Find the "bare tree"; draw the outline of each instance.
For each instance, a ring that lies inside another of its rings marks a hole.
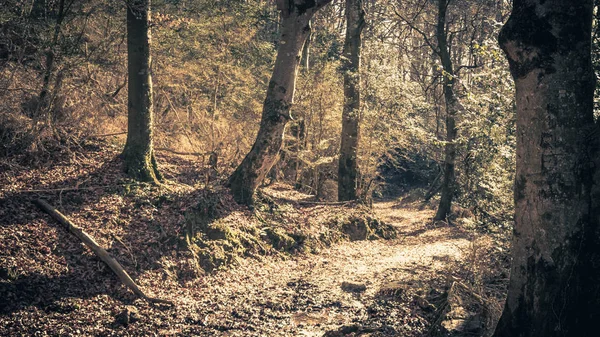
[[[359,172],[358,161],[358,150],[360,135],[360,121],[361,117],[360,108],[360,69],[361,33],[365,24],[364,18],[365,14],[362,5],[362,0],[346,0],[346,16],[347,24],[344,48],[343,70],[344,84],[344,105],[343,109],[340,153],[338,171],[338,197],[339,201],[353,200],[357,198],[357,192]]]
[[[522,0],[515,1],[512,13],[500,34],[499,41],[509,61],[516,88],[517,130],[517,162],[514,192],[516,212],[512,252],[513,260],[506,304],[494,336],[499,337],[593,336],[597,335],[600,312],[600,256],[599,213],[598,126],[594,123],[593,112],[594,75],[591,65],[591,37],[593,0]]]
[[[443,89],[446,112],[445,124],[446,128],[446,142],[444,148],[443,178],[442,181],[440,202],[434,220],[445,220],[451,211],[451,205],[455,189],[456,138],[458,133],[456,125],[456,115],[461,110],[461,106],[454,89],[455,81],[455,75],[448,42],[448,34],[446,26],[446,15],[449,4],[451,0],[438,0],[438,11],[436,31],[437,44],[437,48],[436,52],[440,59],[442,65]]]
[[[150,52],[151,37],[150,26],[150,0],[131,0],[127,5],[127,39],[128,61],[128,129],[126,145],[122,154],[124,159],[126,172],[132,177],[139,180],[157,183],[162,177],[158,169],[153,148],[153,98],[151,68],[152,64]]]
[[[59,38],[63,22],[65,18],[65,12],[69,10],[65,6],[65,0],[60,0],[58,3],[58,11],[50,45],[45,52],[45,69],[43,77],[42,88],[39,95],[38,105],[34,117],[36,121],[40,121],[42,117],[46,118],[45,122],[47,126],[51,126],[52,118],[50,111],[51,109],[51,104],[49,96],[51,81],[55,72],[55,65],[56,49],[59,43]],[[44,9],[44,2],[38,1],[32,5],[32,12],[37,14]],[[71,2],[68,7],[72,4]]]
[[[434,76],[434,80],[430,83],[426,78],[430,76],[430,64],[425,63],[420,59],[430,57],[420,48],[411,47],[413,53],[418,54],[410,62],[410,67],[417,71],[410,71],[410,77],[424,84],[423,90],[426,92],[440,84],[445,110],[443,115],[446,134],[440,138],[444,140],[442,173],[440,186],[441,194],[440,202],[434,220],[445,220],[450,213],[452,201],[457,191],[456,167],[458,147],[458,126],[461,115],[464,115],[465,109],[461,102],[459,93],[465,89],[464,84],[469,82],[470,76],[466,75],[464,80],[459,82],[459,72],[463,69],[474,69],[479,67],[473,52],[473,45],[487,33],[483,20],[485,11],[496,7],[496,3],[480,2],[457,2],[449,0],[423,1],[419,0],[406,6],[412,6],[411,13],[404,13],[395,7],[395,14],[409,26],[411,30],[421,36],[425,46],[432,52],[433,57],[439,59],[439,75]],[[429,10],[434,2],[437,6],[435,13],[429,21]],[[442,129],[436,112],[436,131]],[[409,33],[408,43],[414,44],[415,40]],[[437,187],[431,191],[437,193]]]
[[[260,126],[255,142],[252,148],[231,176],[229,182],[234,198],[238,203],[251,204],[256,189],[263,180],[275,162],[283,142],[284,131],[287,123],[291,119],[290,110],[293,100],[297,73],[304,44],[310,33],[310,20],[316,11],[327,4],[332,0],[277,0],[277,7],[280,12],[281,18],[280,28],[281,34],[275,64],[265,98]]]

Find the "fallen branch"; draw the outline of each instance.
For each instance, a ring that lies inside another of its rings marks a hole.
[[[124,131],[120,132],[107,134],[103,134],[91,135],[86,138],[104,138],[113,136],[126,135],[127,133],[127,131]]]
[[[203,153],[199,152],[181,152],[173,150],[172,149],[159,147],[160,148],[154,148],[155,151],[162,151],[171,153],[179,155],[190,156],[205,156],[211,154],[210,152]]]
[[[72,191],[85,190],[89,190],[109,188],[128,186],[141,186],[152,185],[154,184],[143,182],[137,182],[133,183],[126,183],[110,185],[89,186],[85,187],[65,187],[61,188],[41,189],[17,190],[4,189],[0,189],[0,192],[27,193],[36,193],[57,192]],[[184,185],[185,184],[177,183],[180,185]]]
[[[74,224],[61,213],[43,200],[39,199],[34,202],[38,207],[50,215],[50,216],[63,225],[73,234],[78,237],[81,241],[95,253],[95,255],[108,265],[118,277],[124,285],[131,289],[136,295],[152,303],[162,303],[174,306],[173,301],[150,297],[145,294],[116,260],[104,249],[96,243],[94,239],[85,232],[79,227]]]
[[[352,200],[348,201],[329,202],[323,201],[299,201],[298,204],[303,205],[343,205],[350,204],[356,202],[356,200]]]

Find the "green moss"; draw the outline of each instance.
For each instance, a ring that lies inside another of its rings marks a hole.
[[[286,233],[283,229],[270,227],[264,230],[272,246],[276,249],[282,251],[288,251],[297,245],[296,240]]]
[[[260,219],[262,224],[272,224],[262,229],[249,225],[238,228],[222,219],[215,220],[216,214],[210,200],[204,200],[195,209],[186,213],[186,243],[194,253],[193,260],[197,262],[200,268],[206,272],[214,271],[235,263],[242,256],[258,257],[271,254],[274,250],[289,253],[318,253],[322,248],[330,246],[345,240],[392,239],[398,235],[393,226],[382,223],[365,211],[354,213],[350,216],[337,214],[330,218],[327,226],[321,227],[315,233],[313,228],[289,232],[277,224],[281,222],[274,218],[282,216],[276,212],[285,208],[263,203],[275,211],[266,213]]]
[[[237,241],[237,237],[229,227],[222,223],[210,223],[203,228],[203,232],[209,240],[220,240],[233,241]]]
[[[210,272],[218,268],[227,264],[231,261],[233,257],[231,252],[226,252],[222,245],[218,243],[214,242],[204,242],[205,247],[197,249],[198,262],[201,268],[207,272]]]
[[[377,219],[373,218],[369,218],[369,223],[373,233],[372,237],[369,239],[379,239],[379,238],[387,240],[395,239],[398,237],[398,233],[397,229],[393,225],[387,224]]]

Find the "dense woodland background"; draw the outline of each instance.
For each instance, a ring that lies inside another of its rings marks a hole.
[[[152,43],[156,147],[203,154],[207,165],[210,152],[218,154],[219,172],[225,175],[238,165],[254,141],[266,88],[274,61],[278,37],[278,13],[273,2],[265,1],[155,1],[152,5]],[[57,22],[59,1],[43,3],[17,3],[3,11],[2,48],[2,155],[36,162],[49,155],[52,141],[67,145],[83,137],[123,132],[127,126],[126,55],[126,34],[122,2],[66,2],[62,22]],[[400,192],[378,187],[383,180],[394,183],[391,188],[429,190],[441,169],[445,136],[445,107],[442,89],[442,65],[431,44],[435,37],[437,7],[433,2],[364,1],[367,23],[363,33],[361,83],[363,92],[360,154],[361,186],[380,195]],[[506,62],[496,42],[498,31],[511,8],[500,0],[450,3],[447,15],[448,44],[456,74],[455,89],[465,110],[458,116],[457,195],[461,204],[474,210],[484,210],[493,221],[505,224],[510,220],[512,171],[514,166],[514,133],[513,92]],[[282,157],[272,173],[312,194],[336,194],[331,185],[336,180],[343,95],[341,65],[345,27],[344,2],[339,0],[321,9],[312,22],[313,32],[301,67],[292,114],[295,120],[288,126]]]
[[[26,240],[38,242],[26,258],[16,239],[4,245],[0,275],[5,296],[26,299],[24,305],[3,308],[3,314],[21,315],[29,305],[71,315],[80,306],[90,308],[92,304],[65,304],[64,299],[110,294],[117,288],[98,285],[92,293],[79,290],[45,299],[25,289],[50,284],[54,287],[82,287],[86,278],[54,278],[65,271],[46,272],[36,256],[45,250],[33,234],[48,225],[23,214],[23,205],[35,196],[53,201],[104,245],[135,277],[157,280],[163,271],[167,289],[176,289],[176,285],[198,286],[200,275],[237,263],[240,256],[251,257],[316,252],[341,240],[332,228],[338,228],[353,241],[359,224],[368,223],[364,237],[386,239],[401,234],[373,216],[373,203],[394,200],[415,209],[427,209],[428,227],[458,226],[471,239],[466,261],[414,298],[419,314],[375,301],[369,310],[412,312],[413,321],[401,321],[405,330],[373,314],[368,319],[378,335],[418,336],[423,334],[453,336],[490,335],[500,314],[507,284],[508,248],[515,212],[513,194],[516,151],[515,91],[508,63],[498,43],[498,35],[512,8],[511,0],[361,0],[364,16],[359,84],[360,92],[357,194],[350,206],[338,199],[339,163],[345,78],[352,78],[344,48],[347,27],[346,5],[352,1],[332,0],[316,12],[300,59],[294,99],[282,147],[250,210],[234,202],[226,187],[229,178],[251,149],[260,126],[261,116],[280,41],[281,16],[275,0],[156,0],[151,3],[151,66],[154,116],[153,139],[158,170],[165,179],[158,187],[138,183],[123,174],[121,154],[128,132],[127,3],[123,1],[5,0],[0,11],[0,201],[3,238],[12,238],[11,226],[33,224]],[[168,321],[168,315],[147,307],[135,315],[110,298],[97,300],[117,317],[102,328],[84,328],[87,333],[103,335],[138,334],[165,327],[155,322],[156,314]],[[457,298],[461,292],[469,294],[463,307],[479,325],[457,327],[440,322],[451,322],[448,292]],[[172,329],[173,335],[228,330],[231,326],[199,321],[191,314],[172,319],[184,325],[192,319],[200,330]],[[600,11],[596,2],[592,39],[592,59],[596,73],[600,72]],[[325,324],[331,336],[370,333],[365,323],[352,331]],[[263,322],[248,323],[256,334],[278,335],[277,328]],[[447,194],[453,202],[449,213],[439,216],[440,195]],[[137,315],[141,331],[121,330]],[[230,315],[245,322],[252,322],[250,311]],[[449,150],[452,154],[453,177],[446,177]],[[32,331],[13,324],[4,332]],[[84,275],[94,274],[95,264],[77,272]],[[132,303],[121,288],[119,301]],[[77,334],[73,320],[64,330]],[[201,310],[186,303],[182,312]],[[25,271],[19,268],[28,263],[38,269]],[[144,286],[154,287],[162,281],[147,281]],[[65,263],[54,259],[47,269]],[[126,234],[118,227],[133,224]],[[270,316],[278,311],[268,302]],[[258,237],[268,237],[269,249]],[[317,243],[308,244],[313,233]],[[67,259],[69,265],[84,263]]]

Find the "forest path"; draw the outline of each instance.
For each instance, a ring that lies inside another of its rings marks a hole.
[[[283,336],[322,336],[324,332],[337,329],[342,325],[376,326],[377,335],[420,336],[426,328],[425,314],[418,309],[418,294],[425,295],[437,286],[443,285],[453,262],[461,260],[469,246],[470,242],[464,232],[453,226],[432,227],[431,222],[433,211],[400,207],[397,202],[379,202],[374,204],[374,210],[378,217],[398,228],[398,239],[388,240],[344,242],[324,250],[320,254],[275,261],[268,259],[259,263],[249,260],[242,261],[240,267],[204,279],[201,286],[203,302],[200,319],[205,327],[212,328],[215,334],[224,336],[239,335],[248,335],[248,331],[255,331],[256,335]],[[382,289],[394,284],[403,294],[394,301],[382,301]],[[341,288],[342,281],[366,285],[366,292],[346,292]]]
[[[458,227],[432,223],[433,210],[419,208],[421,203],[407,204],[399,200],[374,203],[373,211],[379,218],[397,228],[398,238],[393,240],[341,241],[315,254],[279,254],[272,248],[254,258],[239,258],[237,266],[197,276],[196,260],[185,248],[173,243],[184,223],[183,210],[198,206],[198,199],[206,197],[203,191],[195,188],[201,163],[173,157],[161,158],[163,173],[178,184],[169,185],[170,192],[160,188],[128,188],[118,157],[120,147],[99,144],[86,153],[86,161],[75,165],[65,161],[31,170],[14,169],[3,176],[11,192],[0,196],[0,228],[0,299],[0,332],[1,336],[46,334],[52,335],[133,336],[319,336],[342,327],[361,331],[346,336],[423,336],[432,325],[439,326],[437,319],[450,301],[450,284],[456,280],[473,287],[478,299],[495,300],[494,312],[499,314],[506,286],[509,260],[500,241],[475,232],[469,222],[458,222]],[[300,204],[312,198],[285,185],[275,185],[262,191],[277,204],[274,210],[264,210],[271,224],[289,231],[300,226],[310,234],[319,235],[330,221],[367,213],[350,205]],[[83,227],[119,261],[149,295],[174,300],[176,307],[167,308],[150,304],[136,297],[76,239],[30,203],[34,196],[17,191],[50,189],[38,196],[50,201],[75,223]],[[218,194],[225,202],[226,215],[218,220],[233,227],[263,228],[253,212],[236,205],[224,194]],[[342,289],[343,281],[359,284],[367,288],[362,292],[347,292]],[[67,189],[84,181],[80,189]],[[108,185],[116,187],[108,189],[94,187]],[[427,301],[441,310],[432,310]]]

